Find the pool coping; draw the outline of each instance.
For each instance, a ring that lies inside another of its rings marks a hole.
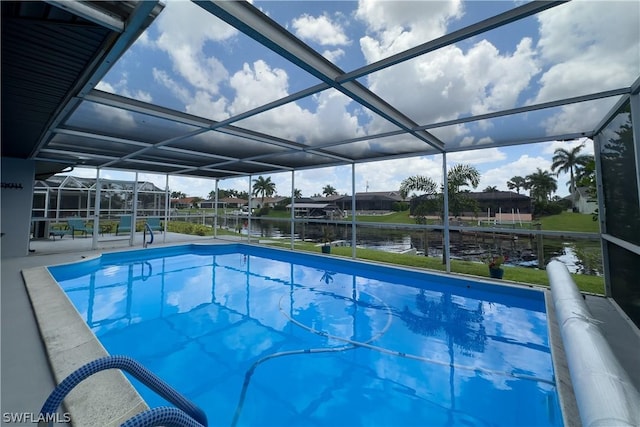
[[[68,375],[85,364],[109,354],[95,336],[61,288],[51,275],[46,267],[36,267],[22,270],[22,275],[42,339],[44,343],[56,384],[60,384]],[[93,425],[108,426],[118,426],[136,414],[150,408],[120,370],[107,370],[95,374],[81,382],[65,397],[63,404],[72,425],[83,426]]]
[[[88,362],[109,355],[47,268],[43,266],[22,270],[22,274],[55,380],[58,384],[72,372]],[[63,405],[70,416],[72,425],[88,425],[117,426],[137,414],[150,408],[120,370],[108,370],[96,374],[83,381],[65,398]],[[449,273],[417,267],[411,267],[326,254],[304,253],[318,257],[329,256],[352,262],[376,266],[383,266],[407,271],[427,273],[447,278],[469,279],[474,281],[499,287],[525,289],[542,292],[545,301],[550,349],[561,411],[564,426],[580,426],[580,420],[554,307],[550,291],[547,287],[508,281],[499,281],[458,273]],[[212,243],[218,245],[252,246],[264,249],[265,245],[258,245],[245,242]],[[197,242],[162,246],[166,248],[177,246],[209,246],[213,244]],[[300,253],[291,249],[266,246],[269,250]],[[103,253],[81,260],[88,261],[100,258]],[[79,261],[56,264],[57,265],[75,264]],[[131,247],[131,251],[140,251]],[[125,249],[117,252],[129,252]]]

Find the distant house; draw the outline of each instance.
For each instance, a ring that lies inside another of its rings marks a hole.
[[[389,212],[393,211],[397,203],[403,201],[403,200],[398,191],[387,191],[383,192],[360,192],[355,194],[356,210],[359,211],[380,211]],[[342,211],[350,211],[352,208],[352,197],[347,195],[331,199],[330,200],[338,206]]]
[[[593,214],[598,208],[597,199],[590,196],[587,187],[577,187],[575,195],[575,199],[571,196],[567,196],[568,199],[575,200],[575,207],[578,212],[584,214]]]
[[[240,208],[247,204],[247,200],[239,198],[231,197],[227,197],[218,199],[218,209],[236,208]],[[199,202],[199,206],[203,209],[215,209],[215,200],[204,200]]]
[[[481,216],[489,212],[493,218],[497,213],[508,214],[532,214],[532,201],[530,197],[525,195],[516,193],[511,191],[496,191],[494,192],[472,192],[465,194],[477,202]]]
[[[251,200],[251,209],[259,209],[263,207],[267,207],[272,208],[282,201],[286,199],[286,197],[278,196],[273,197],[266,197],[263,199],[260,197],[253,197]]]
[[[494,192],[467,192],[463,194],[476,202],[478,206],[478,212],[463,212],[461,216],[468,217],[489,217],[500,221],[523,220],[530,220],[532,213],[532,205],[530,197],[510,191],[496,191]],[[422,195],[411,200],[411,212],[424,200],[435,198],[437,196],[429,195]]]
[[[344,212],[335,204],[331,203],[307,202],[298,203],[297,200],[294,204],[294,216],[300,218],[319,218],[326,219],[324,218],[335,219],[341,218],[344,216]],[[291,203],[285,207],[290,211],[291,209]]]
[[[193,202],[197,199],[199,198],[196,197],[184,197],[186,198],[172,199],[170,200],[170,204],[172,208],[179,209],[185,209],[193,207]],[[196,207],[200,207],[198,203],[196,203]]]

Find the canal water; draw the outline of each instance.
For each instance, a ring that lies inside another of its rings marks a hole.
[[[535,268],[538,268],[538,240],[535,235],[525,236],[507,235],[489,232],[480,233],[450,231],[450,249],[452,259],[485,262],[494,255],[503,254],[508,258],[506,264]],[[357,228],[356,245],[360,247],[396,253],[415,253],[435,257],[442,257],[442,232],[433,230],[429,231],[416,231],[404,229],[371,227],[360,224]],[[598,241],[581,239],[572,241],[544,236],[542,240],[544,263],[548,263],[553,257],[562,261],[572,273],[599,275],[602,270],[600,245]],[[350,224],[331,225],[327,226],[315,223],[295,225],[295,238],[318,242],[322,241],[325,230],[330,230],[329,234],[332,241],[337,242],[344,241],[348,245],[351,239],[351,228]],[[262,220],[254,218],[251,222],[251,235],[255,237],[268,238],[290,238],[290,223],[285,221]],[[237,226],[246,232],[247,224],[239,221]]]

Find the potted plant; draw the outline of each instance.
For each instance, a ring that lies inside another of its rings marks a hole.
[[[498,255],[490,258],[488,265],[489,269],[489,274],[491,278],[502,279],[504,274],[504,270],[501,266],[508,258],[502,255]]]
[[[329,254],[330,254],[331,250],[330,242],[332,241],[332,235],[330,229],[326,227],[322,227],[322,238],[323,246],[321,247],[322,253]]]

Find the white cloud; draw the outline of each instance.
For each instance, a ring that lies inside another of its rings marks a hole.
[[[111,93],[112,93],[139,100],[145,102],[151,103],[154,99],[150,93],[141,90],[131,91],[128,86],[127,76],[125,72],[117,83],[112,84],[105,81],[101,81],[96,85],[96,89]]]
[[[580,145],[584,145],[584,146],[580,153],[587,155],[594,155],[594,150],[593,141],[588,138],[579,138],[581,139],[570,141],[553,141],[545,143],[539,144],[539,146],[541,149],[541,153],[549,155],[553,155],[556,149],[563,148],[567,150],[570,150]]]
[[[531,38],[514,39],[513,51],[502,52],[488,40],[480,39],[465,51],[456,44],[377,72],[368,77],[368,86],[385,100],[399,109],[419,124],[455,119],[468,114],[478,114],[515,107],[519,97],[540,70]],[[463,11],[461,2],[388,2],[360,1],[356,16],[366,23],[369,33],[360,40],[361,49],[368,62],[376,61],[438,37],[446,33],[448,24],[462,16]],[[446,142],[466,134],[468,130],[463,125],[440,130],[438,136]],[[384,120],[372,114],[369,132],[374,133],[388,130],[389,126]],[[475,135],[470,135],[465,144],[477,143]]]
[[[238,122],[238,126],[250,128],[293,141],[322,142],[344,139],[361,135],[362,131],[358,125],[357,117],[346,110],[351,101],[348,97],[334,90],[327,90],[316,95],[311,99],[317,107],[315,113],[303,108],[299,104],[290,103],[278,108]],[[288,92],[288,76],[284,70],[269,67],[264,61],[256,61],[252,67],[245,63],[243,69],[232,76],[230,86],[236,90],[237,95],[230,108],[234,115],[276,99],[286,96]]]
[[[192,100],[186,107],[186,112],[199,116],[219,121],[226,119],[230,115],[225,111],[227,104],[227,100],[222,97],[215,99],[210,93],[203,91],[197,91]]]
[[[257,60],[252,64],[244,63],[243,68],[232,75],[228,84],[236,91],[236,97],[230,106],[231,113],[235,115],[261,105],[288,95],[288,76],[284,70],[270,67],[264,60]]]
[[[536,171],[537,167],[543,170],[548,170],[551,164],[550,159],[539,156],[530,156],[525,154],[520,156],[518,159],[510,163],[503,164],[495,168],[489,169],[482,172],[480,184],[478,190],[480,191],[488,186],[496,186],[499,190],[506,191],[508,190],[506,183],[514,176],[519,176],[524,177]],[[528,194],[525,192],[521,191],[521,194]],[[559,189],[562,185],[558,185]]]
[[[507,156],[505,152],[499,148],[489,148],[487,149],[481,149],[466,151],[452,153],[447,155],[447,163],[462,163],[474,165],[506,160]]]
[[[405,50],[445,34],[448,22],[462,16],[462,1],[408,1],[385,2],[372,0],[359,0],[356,17],[364,22],[371,34],[360,39],[361,48],[368,62],[374,62],[380,59]]]
[[[196,88],[205,90],[213,94],[218,93],[220,84],[228,78],[228,72],[217,58],[204,54],[205,43],[213,41],[219,42],[227,40],[237,34],[237,30],[210,14],[206,13],[198,6],[191,2],[181,1],[171,1],[166,4],[165,9],[158,19],[158,30],[160,34],[155,42],[157,47],[166,52],[171,59],[175,70],[188,82]]]
[[[370,76],[368,80],[371,89],[393,105],[398,105],[401,110],[419,124],[454,119],[466,114],[478,114],[515,107],[521,93],[526,89],[532,78],[539,70],[534,53],[531,48],[531,40],[525,38],[519,42],[514,52],[501,54],[492,44],[485,40],[480,41],[470,48],[466,53],[454,45],[441,50],[389,68]],[[385,124],[375,116],[371,125],[372,129],[384,129]],[[445,142],[452,140],[454,134],[440,136]],[[456,129],[460,131],[463,127],[459,125]]]
[[[545,120],[541,124],[545,129],[547,135],[554,137],[558,137],[561,135],[582,131],[584,135],[594,131],[605,115],[609,111],[613,108],[618,99],[616,98],[609,98],[592,101],[584,103],[572,104],[563,106],[559,112]]]
[[[196,90],[194,93],[189,89],[172,78],[170,74],[165,71],[154,68],[152,72],[155,81],[165,87],[179,100],[185,105],[185,112],[214,120],[222,120],[228,117],[226,110],[228,102],[226,98],[219,96],[215,97],[205,90]]]
[[[169,90],[174,96],[184,103],[188,103],[191,96],[189,90],[185,87],[179,84],[171,77],[169,73],[163,70],[158,69],[154,67],[152,71],[153,76],[155,81],[159,83]]]
[[[330,61],[335,63],[336,61],[345,55],[345,51],[342,49],[335,49],[333,50],[327,50],[323,51],[322,56],[329,60]]]
[[[492,44],[481,35],[466,43],[457,44],[375,73],[367,78],[367,85],[420,124],[513,107],[526,96],[531,103],[579,94],[582,87],[610,88],[628,85],[640,70],[639,39],[638,2],[590,2],[587,7],[577,0],[539,14],[541,41],[526,37],[514,39],[509,47],[500,50],[505,42]],[[221,61],[224,56],[210,53],[235,48],[237,31],[191,3],[170,1],[158,21],[156,40],[143,40],[140,45],[147,49],[151,42],[169,56],[171,66],[161,63],[153,69],[153,78],[184,104],[185,111],[219,120],[248,110],[288,95],[296,77],[259,50],[248,50],[242,65]],[[461,1],[382,2],[361,0],[355,15],[369,31],[359,41],[359,47],[369,63],[436,38],[447,32],[449,24],[464,15]],[[374,114],[366,127],[359,125],[352,101],[331,88],[299,103],[293,103],[242,121],[238,125],[292,140],[316,144],[384,131],[394,127]],[[439,155],[357,165],[357,191],[364,191],[367,180],[371,191],[396,190],[403,178],[419,174],[441,178]],[[322,54],[331,61],[350,59],[349,29],[337,15],[303,16],[291,21],[292,27],[301,38],[327,47]],[[516,174],[524,176],[535,171],[536,167],[548,168],[554,145],[531,146],[529,154],[519,156],[510,164],[484,171],[481,186],[494,185],[506,190],[506,181]],[[347,166],[296,172],[296,187],[302,189],[304,195],[319,193],[324,185],[331,184],[342,193],[351,193],[351,168]],[[590,123],[602,117],[601,108],[593,103],[588,107],[571,105],[544,123],[547,133],[552,134],[575,130],[575,123]],[[449,154],[448,161],[472,164],[486,167],[511,158],[504,149],[496,148]],[[475,126],[457,125],[438,130],[437,136],[443,140],[462,140],[463,145],[475,145],[491,139],[481,133],[470,132]],[[184,181],[177,177],[182,192],[203,197],[213,188],[213,180]],[[127,77],[125,73],[119,82],[100,86],[106,90],[151,101],[151,94],[127,90]],[[290,175],[278,176],[278,191],[288,195]],[[236,188],[231,179],[220,183],[225,188],[246,189],[247,178],[241,178]],[[540,93],[522,95],[535,78],[540,85]],[[126,125],[129,117],[111,117],[112,123]],[[499,121],[486,121],[477,126],[486,131]],[[235,91],[225,97],[219,92],[225,89]],[[537,155],[540,146],[552,150]],[[560,189],[564,186],[562,175],[558,180]],[[369,147],[364,141],[359,148]]]
[[[540,78],[541,89],[530,102],[543,102],[628,86],[635,80],[640,72],[640,4],[636,1],[591,1],[586,4],[582,1],[573,1],[554,8],[539,15],[540,31],[540,40],[538,44],[541,59],[548,68]],[[579,128],[591,130],[614,104],[611,100],[564,106],[561,113],[557,114],[544,124],[549,135],[560,134]]]
[[[333,22],[329,16],[323,15],[316,17],[305,14],[292,20],[292,25],[297,36],[303,40],[315,42],[323,46],[333,45],[332,46],[346,45],[350,43],[349,39],[341,25],[337,22]]]
[[[111,127],[122,129],[124,128],[129,129],[135,129],[136,124],[132,114],[128,111],[96,103],[97,104],[90,104],[96,114],[95,119],[100,122],[102,126],[106,128]]]
[[[636,1],[589,1],[587,6],[583,1],[573,1],[539,14],[540,32],[540,40],[538,44],[541,59],[552,66],[541,77],[542,87],[536,98],[537,103],[580,94],[586,90],[594,91],[611,89],[631,85],[640,70],[640,4]]]
[[[408,177],[418,175],[427,176],[438,182],[442,182],[442,167],[441,156],[418,157],[414,157],[403,159],[366,163],[356,165],[357,191],[364,191],[368,181],[369,186],[369,191],[387,191],[398,190],[402,181]]]

